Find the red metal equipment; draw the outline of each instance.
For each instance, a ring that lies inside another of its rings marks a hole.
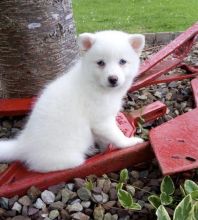
[[[146,60],[141,66],[139,76],[137,80],[133,85],[129,91],[130,92],[134,91],[143,87],[150,85],[164,82],[168,82],[176,80],[181,80],[187,78],[193,78],[197,76],[198,72],[198,67],[191,67],[187,65],[182,63],[184,59],[188,54],[197,38],[198,34],[198,22],[184,32],[166,46]],[[167,76],[161,76],[171,70],[177,67],[183,67],[183,69],[186,69],[189,74],[184,75],[178,74]]]
[[[198,133],[197,135],[198,127],[198,78],[191,80],[191,82],[196,108],[189,112],[175,118],[155,128],[150,131],[150,138],[149,138],[157,159],[161,168],[163,175],[169,175],[178,172],[189,170],[198,167]]]
[[[149,159],[154,156],[150,147],[149,142],[146,142],[130,148],[119,150],[111,150],[87,160],[87,162],[78,168],[44,174],[27,171],[21,164],[17,162],[10,165],[6,171],[0,175],[0,196],[12,196],[15,194],[22,195],[32,184],[42,189],[46,188],[61,181],[68,181],[75,177],[84,177],[90,174],[102,175],[101,174],[121,169]],[[133,91],[143,87],[161,82],[169,82],[175,80],[180,80],[184,78],[194,78],[198,73],[197,68],[187,66],[182,63],[184,59],[190,50],[198,34],[198,22],[172,42],[142,64],[140,72],[140,76],[129,91]],[[127,137],[135,133],[135,126],[140,116],[144,118],[145,121],[153,120],[165,114],[166,110],[166,106],[160,102],[156,102],[138,111],[135,111],[132,116],[128,113],[120,113],[117,118],[118,124]],[[16,99],[4,100],[6,99],[0,101],[0,115],[19,115],[27,113],[31,109],[32,103],[32,99]],[[166,76],[162,78],[162,74],[163,74],[179,66],[185,68],[192,73],[191,74],[171,76]],[[192,82],[192,87],[196,89],[195,96],[196,104],[198,100],[197,95],[197,80]],[[197,109],[192,113],[194,117],[197,111]],[[155,139],[154,137],[154,142],[152,138],[152,143],[154,146]],[[156,141],[156,146],[161,142]],[[191,154],[188,159],[192,156]]]
[[[198,129],[198,108],[195,109],[165,123],[160,126],[155,128],[150,131],[150,141],[162,171],[164,175],[169,175],[178,172],[189,170],[198,167],[198,137],[197,133]]]
[[[145,142],[145,143],[137,145],[133,147],[120,150],[113,148],[113,146],[110,146],[110,150],[102,154],[97,155],[87,160],[85,164],[76,168],[57,172],[46,173],[46,174],[27,171],[27,169],[18,162],[13,163],[9,167],[4,173],[0,175],[0,196],[4,196],[9,197],[15,195],[20,195],[24,194],[29,187],[33,185],[38,187],[42,189],[46,188],[51,185],[56,184],[62,181],[68,181],[75,177],[84,177],[90,174],[102,175],[104,173],[115,171],[150,159],[154,156],[152,151],[149,146],[149,142]],[[130,136],[134,134],[136,130],[134,122],[137,122],[140,116],[146,116],[144,121],[149,121],[154,119],[153,113],[157,112],[157,117],[163,116],[166,111],[166,105],[158,101],[147,106],[145,109],[135,113],[134,119],[128,115],[128,119],[130,119],[130,123],[122,112],[118,114],[117,119],[118,125],[123,132],[126,136]],[[0,104],[0,113],[3,112],[3,114],[8,116],[13,114],[20,115],[27,113],[32,105],[31,99],[23,99],[23,103],[20,99],[14,99],[14,103],[13,101],[8,99],[6,100],[2,100],[2,109]],[[3,111],[8,107],[9,111],[7,112]],[[27,108],[25,112],[25,107]]]

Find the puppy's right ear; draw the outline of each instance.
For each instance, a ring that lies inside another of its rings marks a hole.
[[[80,34],[78,38],[78,42],[79,48],[81,52],[85,52],[89,50],[91,48],[95,41],[95,37],[94,34],[88,33],[82,33],[84,34]]]

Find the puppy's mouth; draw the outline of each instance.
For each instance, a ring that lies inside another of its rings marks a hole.
[[[113,88],[118,87],[120,85],[117,83],[115,84],[108,84],[108,87]]]

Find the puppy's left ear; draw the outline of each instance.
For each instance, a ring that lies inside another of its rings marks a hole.
[[[81,52],[85,52],[89,50],[91,48],[95,41],[95,37],[94,34],[88,33],[82,33],[84,34],[80,34],[78,38],[78,42],[79,48]]]
[[[129,36],[129,41],[132,47],[139,56],[140,56],[143,49],[145,45],[145,36],[141,34],[133,34]]]

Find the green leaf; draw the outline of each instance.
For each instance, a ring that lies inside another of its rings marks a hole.
[[[161,186],[160,188],[162,193],[166,193],[168,195],[172,195],[174,193],[175,189],[174,183],[173,182],[170,176],[165,176],[162,181]]]
[[[125,208],[130,208],[133,203],[133,199],[131,195],[131,194],[124,190],[120,189],[117,194],[118,195],[118,199],[121,205]]]
[[[198,202],[198,190],[196,190],[190,193],[190,194],[193,200],[197,200]]]
[[[123,188],[123,184],[124,183],[120,182],[118,184],[117,182],[116,189],[117,193],[119,190]]]
[[[193,204],[192,200],[191,195],[187,195],[177,206],[174,212],[173,220],[192,220],[192,210]]]
[[[194,182],[191,180],[186,180],[184,184],[184,188],[187,194],[188,194],[196,190],[198,190],[198,185]]]
[[[124,183],[125,181],[126,183],[129,178],[128,174],[128,170],[127,169],[123,169],[122,171],[121,169],[120,176],[120,181],[118,182],[123,182]]]
[[[155,195],[152,195],[148,197],[148,200],[153,207],[157,209],[161,204],[161,201],[159,197]]]
[[[183,196],[184,197],[187,195],[183,187],[180,185],[180,189]]]
[[[168,205],[172,203],[173,201],[173,200],[172,196],[167,195],[165,192],[162,192],[160,195],[161,204],[164,205]]]
[[[198,202],[197,202],[193,205],[192,214],[192,220],[197,220],[198,218]]]
[[[171,220],[171,219],[168,213],[163,205],[160,205],[157,210],[156,212],[157,218],[158,216],[157,220]]]
[[[94,185],[92,181],[91,180],[87,180],[86,178],[85,186],[88,190],[92,190],[94,187]]]
[[[130,207],[127,208],[134,210],[138,210],[138,211],[142,209],[141,205],[137,203],[132,203]]]

